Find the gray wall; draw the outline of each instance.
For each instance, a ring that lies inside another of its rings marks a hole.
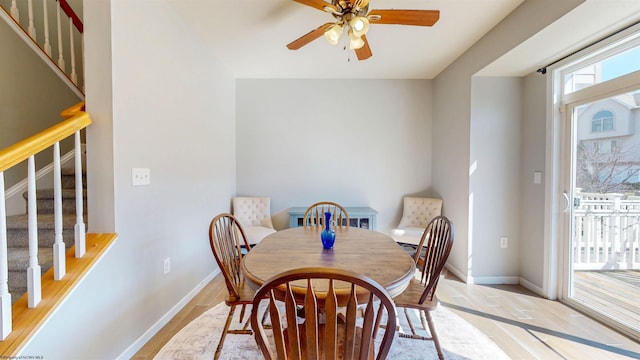
[[[521,207],[519,201],[520,131],[521,121],[521,78],[473,77],[472,82],[471,98],[470,183],[470,232],[471,270],[486,269],[484,273],[474,271],[474,282],[489,283],[519,283],[518,253],[519,239],[518,225]],[[500,248],[500,237],[507,237],[507,248]]]
[[[370,206],[378,211],[378,231],[387,232],[398,224],[401,215],[402,197],[406,195],[431,196],[431,82],[427,80],[238,80],[237,97],[237,191],[239,195],[270,195],[277,228],[288,227],[288,207],[305,206],[317,201],[330,200],[349,206]],[[345,89],[355,97],[346,99],[340,94],[346,94]]]
[[[209,248],[207,230],[212,216],[228,209],[228,202],[235,190],[235,135],[234,106],[235,82],[218,66],[204,44],[192,34],[188,25],[181,21],[168,1],[105,1],[87,0],[84,5],[85,16],[93,21],[87,35],[102,43],[87,48],[88,78],[102,80],[111,73],[111,80],[88,85],[88,110],[97,121],[89,137],[88,153],[92,174],[88,184],[92,197],[89,202],[90,230],[118,232],[119,238],[112,248],[44,327],[37,338],[24,350],[24,354],[36,354],[53,359],[115,359],[213,272],[217,269]],[[147,167],[151,169],[151,186],[131,187],[131,167]],[[112,212],[105,211],[106,221],[95,220],[94,214],[101,213],[103,199]],[[171,256],[171,273],[163,276],[163,259]],[[92,163],[95,155],[112,154]],[[95,178],[113,179],[101,182]]]
[[[520,191],[519,252],[518,257],[520,264],[519,272],[522,284],[542,294],[544,267],[545,189],[545,175],[546,107],[542,105],[547,101],[547,76],[535,73],[522,78],[523,89],[522,94],[522,109],[520,161]],[[542,172],[542,184],[534,184],[533,176],[536,171]]]

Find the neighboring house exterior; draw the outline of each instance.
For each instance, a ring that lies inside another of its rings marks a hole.
[[[577,143],[578,149],[577,169],[578,175],[576,186],[586,192],[629,192],[640,191],[640,92],[634,92],[612,97],[599,101],[581,106],[577,110]]]

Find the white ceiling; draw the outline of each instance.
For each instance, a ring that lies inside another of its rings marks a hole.
[[[287,50],[286,44],[334,18],[329,14],[290,0],[172,0],[177,10],[211,48],[215,55],[235,78],[352,78],[431,79],[436,76],[525,0],[371,0],[369,9],[421,9],[440,10],[440,20],[432,27],[389,25],[372,25],[367,36],[373,55],[370,59],[359,62],[352,51],[343,50],[343,46],[332,46],[322,37],[296,51]],[[589,0],[550,28],[526,42],[485,69],[485,75],[524,75],[566,53],[569,48],[582,46],[612,27],[640,18],[640,0]],[[564,36],[565,42],[558,41],[557,31],[563,31]],[[584,18],[591,19],[585,27]]]

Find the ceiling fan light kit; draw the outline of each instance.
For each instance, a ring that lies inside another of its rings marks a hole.
[[[355,50],[358,60],[364,60],[372,56],[368,42],[365,36],[368,32],[370,24],[388,24],[422,26],[432,26],[439,20],[439,10],[369,10],[369,0],[332,0],[331,4],[323,0],[293,0],[299,3],[332,14],[335,19],[335,23],[327,23],[291,42],[287,47],[292,50],[296,50],[313,41],[323,35],[330,44],[336,45],[345,29],[348,28],[349,48]]]

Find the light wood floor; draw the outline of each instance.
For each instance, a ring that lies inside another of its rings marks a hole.
[[[440,282],[438,292],[441,304],[455,312],[487,335],[513,359],[640,359],[640,344],[625,337],[558,302],[546,300],[518,285],[502,285],[490,286],[466,284],[448,273]],[[132,359],[138,360],[151,359],[174,334],[203,312],[222,301],[226,293],[223,279],[219,276],[214,279],[180,312],[143,347]]]

